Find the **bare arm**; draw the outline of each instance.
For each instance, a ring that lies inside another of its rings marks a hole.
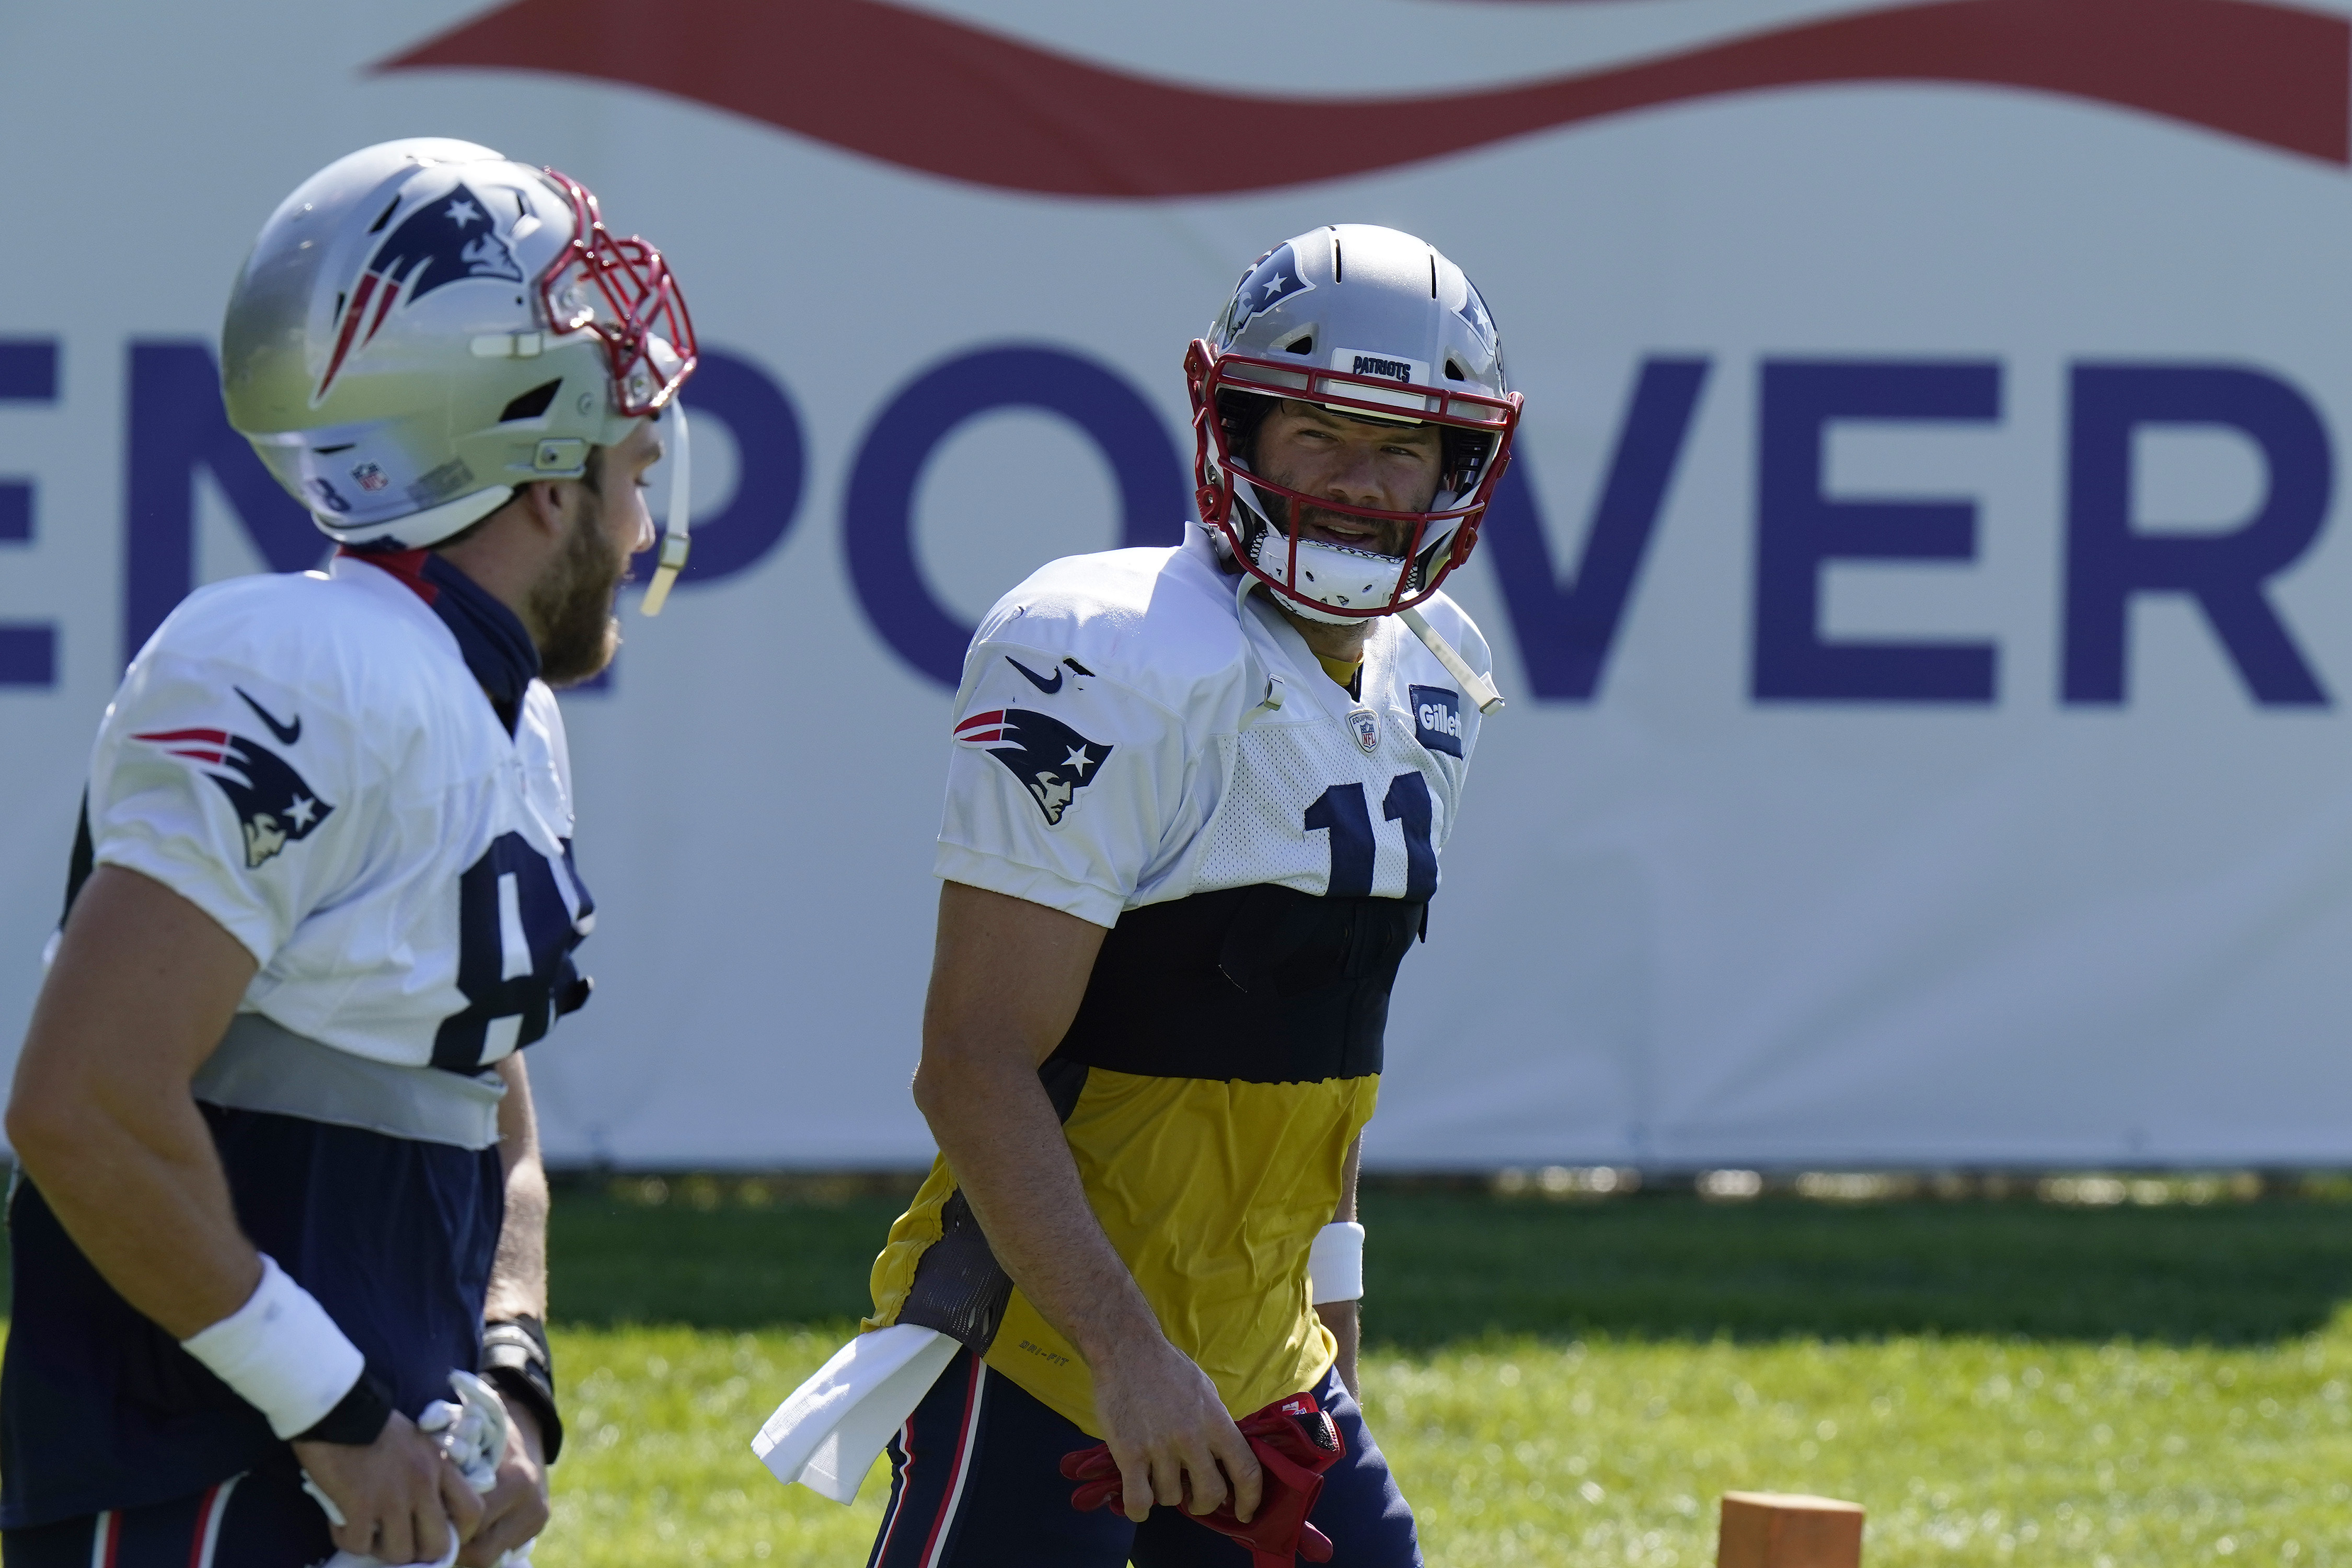
[[[499,1109],[499,1146],[505,1183],[505,1214],[488,1289],[485,1311],[486,1321],[527,1315],[544,1320],[547,1310],[547,1226],[551,1193],[541,1156],[527,1069],[520,1054],[507,1057],[496,1068],[507,1089]]]
[[[152,879],[111,865],[98,867],[77,897],[20,1054],[5,1128],[21,1163],[72,1240],[119,1294],[175,1338],[184,1340],[239,1310],[261,1280],[260,1255],[241,1231],[211,1135],[190,1093],[191,1078],[219,1043],[257,966],[247,949],[195,905]],[[461,1536],[471,1530],[479,1504],[405,1416],[395,1413],[370,1447],[301,1442],[295,1451],[351,1521],[334,1533],[339,1545],[396,1561],[438,1556],[454,1515]]]
[[[498,1113],[506,1211],[486,1297],[485,1318],[489,1322],[525,1315],[544,1321],[547,1310],[547,1227],[551,1193],[540,1152],[527,1068],[520,1054],[506,1057],[496,1068],[507,1088]],[[505,1401],[514,1435],[492,1490],[484,1498],[483,1522],[458,1559],[469,1568],[498,1563],[507,1552],[535,1538],[551,1519],[543,1436],[530,1409],[512,1400]]]
[[[188,1090],[191,1079],[223,1036],[257,965],[244,946],[194,905],[155,881],[117,867],[100,866],[81,889],[36,1006],[17,1067],[5,1127],[19,1161],[77,1246],[124,1299],[177,1339],[185,1339],[242,1308],[262,1278],[258,1254],[239,1228],[212,1137]]]
[[[1229,1477],[1241,1519],[1255,1513],[1262,1485],[1258,1466],[1206,1376],[1166,1340],[1150,1308],[1089,1207],[1060,1124],[1035,1071],[1065,1036],[1082,998],[1105,932],[1101,927],[1044,906],[950,881],[944,884],[915,1098],[1000,1262],[1039,1312],[1076,1347],[1094,1374],[1097,1412],[1124,1482],[1123,1508],[1139,1521],[1155,1502],[1210,1513],[1224,1500]]]
[[[1359,1302],[1350,1300],[1320,1304],[1314,1310],[1338,1342],[1336,1369],[1350,1395],[1361,1400],[1357,1373],[1360,1330]],[[1342,1177],[1342,1191],[1333,1216],[1333,1223],[1355,1222],[1357,1215],[1357,1193],[1360,1152],[1360,1133],[1347,1151]]]

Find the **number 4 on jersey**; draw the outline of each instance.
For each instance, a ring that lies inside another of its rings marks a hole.
[[[1305,830],[1328,830],[1330,853],[1328,897],[1370,897],[1374,880],[1377,843],[1361,783],[1331,785],[1305,810]],[[1417,771],[1397,774],[1383,801],[1383,818],[1402,824],[1407,856],[1406,900],[1425,900],[1433,896],[1437,879],[1436,858],[1433,841],[1433,805],[1424,777]]]

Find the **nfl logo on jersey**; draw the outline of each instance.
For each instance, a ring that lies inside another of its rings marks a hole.
[[[1376,752],[1381,741],[1381,723],[1377,715],[1369,709],[1359,708],[1349,714],[1349,729],[1361,751],[1369,755]]]

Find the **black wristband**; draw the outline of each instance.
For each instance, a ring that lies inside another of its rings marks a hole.
[[[483,1338],[482,1374],[507,1400],[530,1411],[540,1429],[543,1462],[552,1464],[560,1454],[564,1432],[556,1402],[551,1352],[541,1321],[528,1314],[486,1323]]]
[[[293,1440],[329,1443],[358,1447],[371,1446],[382,1432],[394,1408],[388,1386],[372,1373],[363,1371],[352,1386],[328,1414]]]

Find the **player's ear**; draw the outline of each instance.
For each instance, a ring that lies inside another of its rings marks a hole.
[[[573,495],[580,488],[578,481],[534,480],[521,486],[517,498],[522,502],[523,510],[535,526],[551,536],[560,536],[569,530],[571,508],[576,503]]]

